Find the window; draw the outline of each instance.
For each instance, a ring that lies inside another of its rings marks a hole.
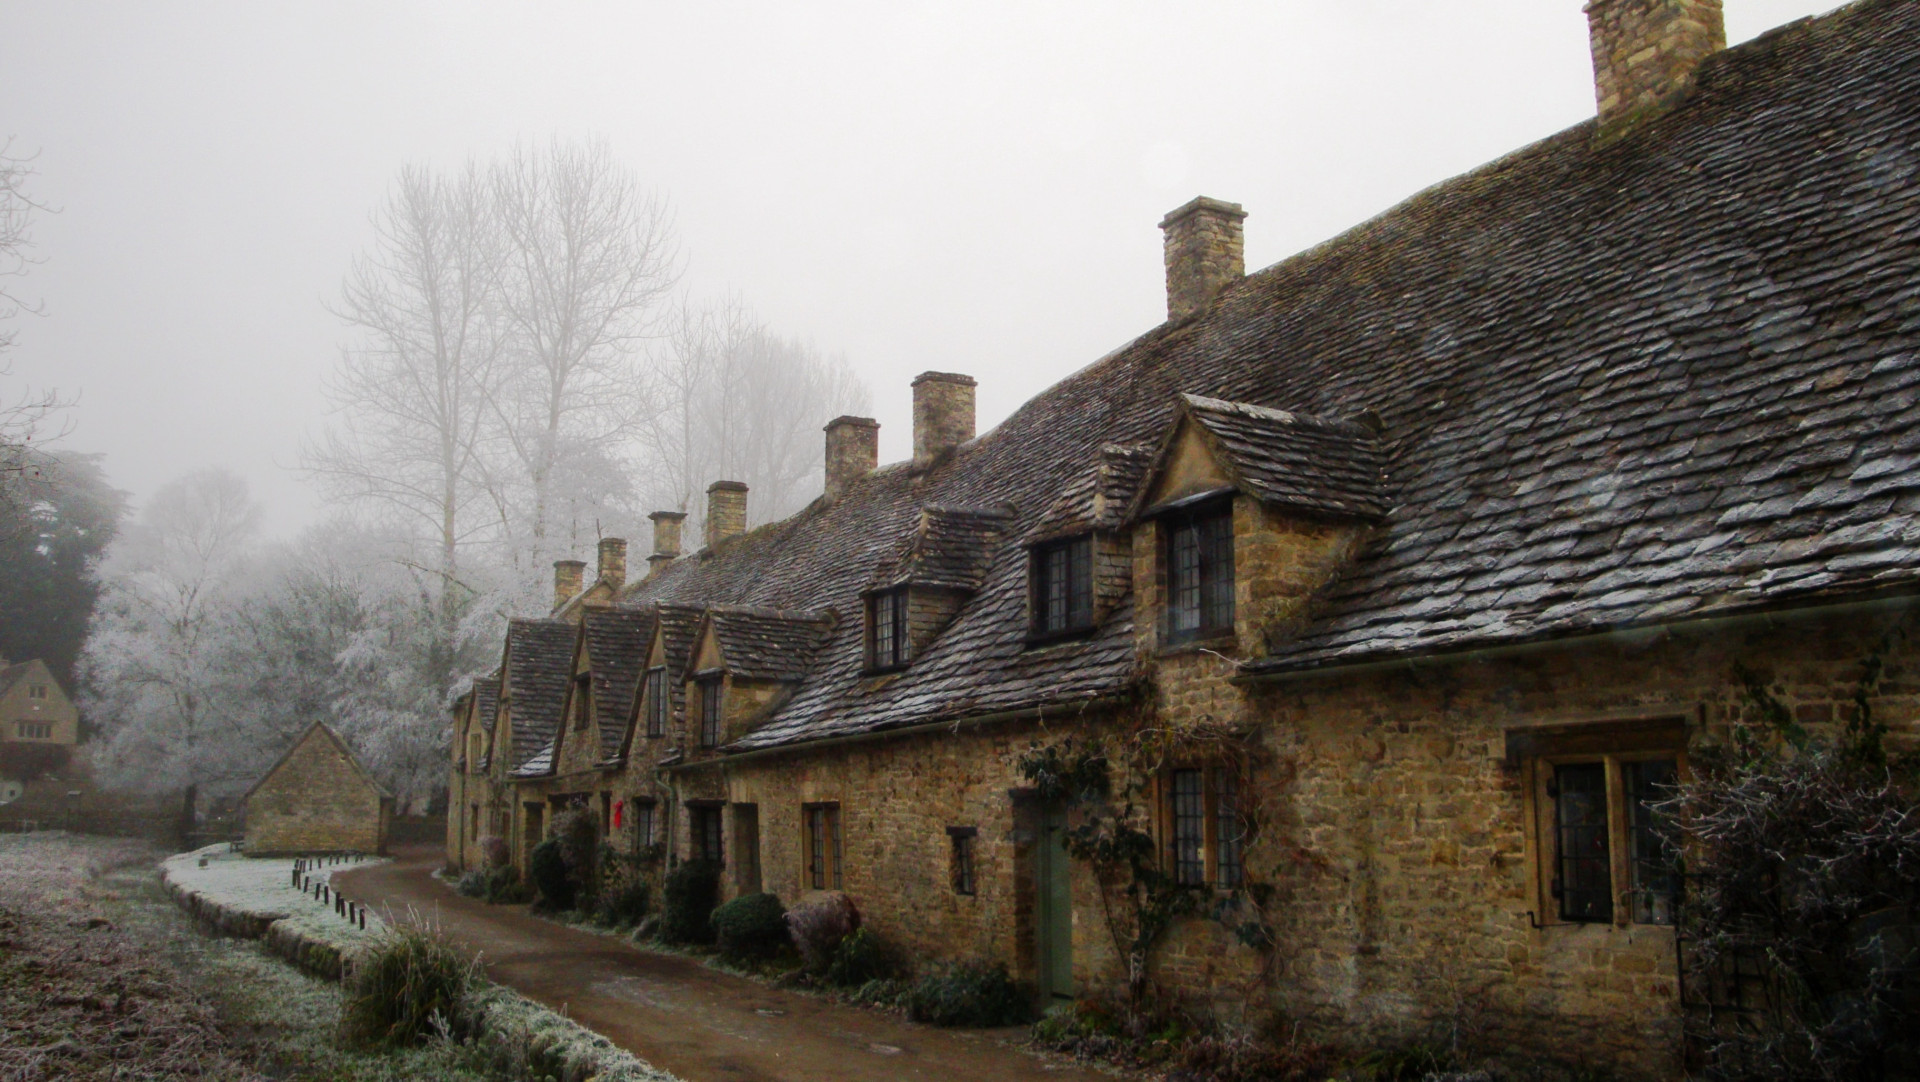
[[[1245,828],[1238,810],[1238,777],[1230,767],[1210,769],[1188,768],[1170,770],[1165,779],[1168,864],[1176,883],[1189,886],[1212,885],[1226,890],[1242,885]]]
[[[49,694],[48,685],[43,685],[33,684],[28,686],[28,699],[43,700],[48,698]]]
[[[841,889],[843,882],[840,856],[841,848],[839,809],[837,804],[803,805],[803,855],[807,887],[814,890]]]
[[[723,862],[724,856],[722,836],[722,809],[717,806],[705,806],[697,805],[689,807],[689,821],[691,836],[691,858],[717,864]]]
[[[17,736],[22,739],[50,739],[52,735],[52,724],[48,722],[37,723],[36,722],[17,722]]]
[[[740,803],[732,805],[734,869],[735,887],[740,894],[759,893],[762,888],[760,864],[757,804]]]
[[[910,648],[907,625],[907,594],[905,589],[896,589],[874,594],[868,598],[868,621],[869,637],[868,668],[874,671],[883,671],[903,667],[910,659]]]
[[[470,806],[470,836],[476,839],[480,836],[481,825],[481,812],[480,805],[476,803]]]
[[[699,747],[712,748],[719,745],[722,731],[723,685],[720,677],[706,677],[696,682],[696,700],[699,740]]]
[[[476,772],[480,770],[484,755],[484,742],[482,734],[475,732],[470,734],[468,748],[468,772]]]
[[[1052,635],[1091,627],[1093,622],[1092,539],[1089,535],[1034,548],[1032,556],[1033,590],[1033,630],[1036,635]]]
[[[652,800],[632,802],[632,828],[634,832],[635,845],[643,847],[653,845],[656,840],[656,805]]]
[[[1541,762],[1537,781],[1543,883],[1548,911],[1561,922],[1673,925],[1679,888],[1678,853],[1659,805],[1670,796],[1682,769],[1682,757],[1672,752],[1555,757]]]
[[[976,893],[975,856],[975,845],[977,838],[977,827],[948,827],[947,831],[950,841],[950,875],[952,888],[955,894],[972,896]]]
[[[1164,520],[1168,639],[1176,643],[1232,632],[1234,620],[1234,571],[1231,506],[1216,504],[1207,509]]]
[[[576,731],[586,729],[589,720],[590,675],[582,673],[576,676],[572,698],[573,718],[573,727]]]
[[[666,672],[665,667],[657,667],[649,670],[646,677],[645,690],[646,727],[645,735],[649,737],[662,737],[666,735],[668,717],[670,706],[667,693]]]

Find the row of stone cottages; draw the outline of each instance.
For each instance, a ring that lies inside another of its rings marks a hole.
[[[1222,901],[1181,920],[1154,948],[1150,977],[1177,994],[1390,1039],[1417,1036],[1471,1002],[1482,1032],[1516,1047],[1553,1046],[1655,1072],[1674,1063],[1684,991],[1672,925],[1676,886],[1653,830],[1655,795],[1741,706],[1735,664],[1770,675],[1805,720],[1828,721],[1856,685],[1863,657],[1907,618],[1920,570],[1920,3],[1868,0],[1725,50],[1718,0],[1592,0],[1599,116],[1434,188],[1311,250],[1245,275],[1240,207],[1202,197],[1164,218],[1168,319],[975,435],[972,379],[933,372],[914,380],[912,461],[877,465],[875,422],[843,417],[826,426],[826,494],[794,517],[747,531],[745,486],[712,485],[703,546],[681,551],[678,514],[660,513],[646,575],[628,577],[623,541],[602,541],[596,577],[559,563],[554,618],[512,623],[499,670],[463,700],[455,739],[449,846],[468,865],[482,835],[506,835],[522,858],[561,805],[585,804],[616,839],[724,863],[727,892],[846,890],[877,933],[923,959],[998,959],[1051,997],[1115,988],[1127,977],[1115,876],[1066,857],[1061,833],[1103,806],[1129,809],[1169,878]],[[1091,747],[1105,753],[1108,795],[1090,804],[1022,766],[1047,755],[1069,773]],[[1895,652],[1881,714],[1909,734],[1915,685]]]

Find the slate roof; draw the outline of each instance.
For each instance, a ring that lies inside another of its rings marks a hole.
[[[741,678],[780,681],[797,681],[804,678],[814,654],[834,626],[837,618],[829,611],[795,612],[755,607],[716,606],[708,610],[708,619],[729,673]]]
[[[551,743],[560,728],[573,669],[573,651],[578,630],[570,622],[542,619],[517,619],[509,621],[507,653],[508,661],[506,686],[509,696],[508,710],[512,729],[512,755],[507,765],[514,774],[530,770],[529,760],[546,747],[551,754]]]
[[[500,686],[500,670],[496,670],[476,680],[472,689],[474,716],[483,727],[483,731],[486,735],[485,749],[477,769],[483,771],[490,769],[493,750],[492,742],[495,722],[497,718]]]
[[[584,612],[582,626],[592,680],[600,756],[619,751],[633,711],[635,691],[651,640],[655,614],[650,608],[632,609],[594,608]]]
[[[1121,528],[1154,459],[1154,448],[1146,445],[1128,446],[1109,444],[1101,447],[1098,468],[1069,479],[1036,526],[1027,532],[1026,541],[1032,543],[1097,530],[1112,531]]]
[[[1389,509],[1382,451],[1376,432],[1366,425],[1188,394],[1180,395],[1180,413],[1202,429],[1220,464],[1248,494],[1266,503],[1303,511],[1376,520],[1385,517]]]
[[[1159,445],[1183,393],[1321,417],[1378,416],[1388,512],[1356,567],[1332,587],[1315,622],[1259,668],[1302,667],[1536,639],[1641,623],[1802,604],[1920,585],[1920,26],[1920,3],[1868,0],[1709,57],[1686,101],[1621,138],[1598,143],[1592,120],[1426,191],[1347,233],[1232,284],[1197,318],[1160,326],[1054,386],[922,476],[901,463],[872,472],[834,500],[674,563],[630,588],[627,599],[856,611],[859,594],[918,527],[922,507],[1012,505],[1016,515],[957,617],[908,668],[884,683],[860,680],[861,621],[841,621],[795,694],[735,750],[1037,706],[1068,711],[1131,686],[1132,612],[1124,601],[1089,638],[1028,650],[1024,545],[1069,488],[1099,474],[1105,445]]]
[[[999,539],[1014,518],[1011,508],[995,507],[977,508],[930,505],[922,510],[920,521],[898,563],[879,585],[910,585],[971,591],[978,589],[995,552]]]

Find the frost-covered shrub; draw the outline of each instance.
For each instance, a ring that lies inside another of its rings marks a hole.
[[[473,898],[485,898],[488,894],[488,874],[478,870],[474,870],[461,875],[457,881],[455,888],[457,893],[464,897]]]
[[[342,1032],[349,1040],[363,1044],[404,1045],[419,1044],[436,1033],[465,1025],[468,999],[476,979],[476,963],[464,957],[434,927],[420,924],[389,927],[348,976],[342,1002]]]
[[[843,938],[836,947],[825,972],[827,982],[838,987],[855,988],[896,975],[900,968],[894,961],[892,953],[872,930],[863,926]]]
[[[669,943],[710,943],[713,937],[711,918],[717,901],[720,871],[720,866],[715,862],[696,860],[682,863],[667,876],[664,886],[661,937]]]
[[[477,846],[487,869],[497,869],[507,867],[511,861],[511,850],[506,839],[496,835],[490,835],[479,838]]]
[[[594,893],[600,846],[598,817],[584,808],[572,808],[558,814],[553,821],[551,839],[558,843],[560,855],[574,885],[576,897],[589,897]]]
[[[560,841],[550,838],[536,845],[530,853],[528,863],[528,877],[540,897],[540,902],[544,907],[555,910],[565,910],[573,907],[576,886],[563,857]]]
[[[774,894],[764,892],[739,896],[713,910],[711,920],[722,955],[732,962],[769,961],[779,954],[789,943],[784,907]]]
[[[989,966],[976,963],[961,963],[925,976],[916,982],[908,996],[909,1013],[917,1021],[943,1026],[1002,1026],[1022,1024],[1033,1020],[1032,997],[1013,981],[1004,965]]]
[[[817,975],[825,974],[841,942],[859,926],[859,915],[851,900],[843,893],[833,892],[796,906],[788,911],[786,918],[792,941],[799,952],[807,970]]]

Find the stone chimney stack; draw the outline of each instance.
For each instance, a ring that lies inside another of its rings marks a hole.
[[[649,557],[649,575],[656,568],[677,558],[681,553],[681,529],[686,513],[673,511],[657,511],[649,514],[654,530],[653,552]]]
[[[840,416],[825,426],[825,493],[829,500],[835,499],[853,483],[878,466],[878,422],[870,417]]]
[[[557,609],[579,593],[583,587],[585,562],[578,560],[569,559],[556,561],[554,565],[554,608]]]
[[[600,540],[598,547],[598,570],[600,579],[608,583],[614,591],[618,592],[625,583],[627,556],[627,543],[625,539],[609,537]]]
[[[711,548],[746,531],[746,520],[748,487],[744,482],[723,480],[712,483],[708,489],[708,505],[705,523],[705,539],[707,547]]]
[[[1237,204],[1200,196],[1166,215],[1160,224],[1164,237],[1164,255],[1169,321],[1178,321],[1204,311],[1221,289],[1245,276],[1243,221],[1247,213]]]
[[[975,431],[975,380],[968,375],[925,371],[913,380],[914,465],[915,469],[926,469],[956,447],[973,438]]]
[[[1692,86],[1694,70],[1705,57],[1726,47],[1722,0],[1589,0],[1585,9],[1589,23],[1598,110],[1602,131],[1670,106]]]

